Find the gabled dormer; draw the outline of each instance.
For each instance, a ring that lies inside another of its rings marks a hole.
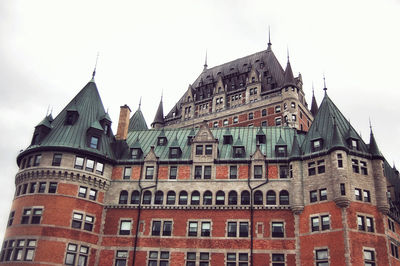
[[[193,140],[193,139],[195,136],[196,135],[193,126],[190,131],[188,136],[187,137],[187,145],[191,146],[190,145],[192,144]]]
[[[131,153],[131,158],[134,159],[141,159],[143,156],[143,152],[142,148],[140,144],[139,138],[137,138],[135,142],[131,147],[130,149]]]
[[[278,157],[286,157],[288,156],[287,149],[287,144],[283,139],[281,135],[275,145],[275,156]]]
[[[87,142],[87,147],[94,149],[99,149],[100,144],[102,135],[104,129],[103,128],[100,124],[99,121],[94,121],[88,129],[86,135],[87,139],[86,144]]]
[[[71,105],[66,111],[65,125],[74,125],[77,121],[79,117],[79,113],[77,108],[75,104],[75,103]]]
[[[256,135],[256,144],[258,145],[262,144],[266,144],[266,136],[262,128],[263,127],[260,127]]]
[[[51,114],[47,116],[35,127],[35,129],[32,140],[31,145],[37,145],[41,143],[41,142],[47,135],[51,130],[52,128],[51,124],[53,121],[52,115]]]
[[[243,143],[240,138],[240,134],[233,145],[233,152],[232,157],[235,158],[245,158],[246,156],[246,152],[245,147]]]
[[[217,158],[218,152],[218,140],[214,136],[208,126],[205,120],[201,125],[196,135],[193,139],[192,152],[192,157],[194,162],[211,162]]]
[[[226,145],[232,145],[233,143],[233,137],[230,131],[229,127],[227,127],[223,135],[223,144]]]
[[[359,150],[360,143],[360,139],[356,132],[352,129],[350,124],[349,122],[346,137],[346,142],[349,148],[349,149],[358,150]]]
[[[176,159],[181,158],[182,154],[182,151],[178,141],[177,136],[175,136],[175,138],[171,144],[169,148],[169,155],[168,157],[172,159]]]
[[[157,146],[166,146],[168,142],[168,140],[165,134],[164,129],[162,129],[159,136],[158,135],[157,142]]]
[[[112,123],[111,119],[108,113],[105,113],[100,119],[100,123],[103,129],[103,131],[106,136],[110,136],[111,127],[111,123]]]

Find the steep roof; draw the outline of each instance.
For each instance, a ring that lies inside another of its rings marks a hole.
[[[162,98],[161,100],[158,107],[157,112],[156,112],[154,120],[151,125],[153,126],[153,125],[157,123],[162,124],[164,124],[164,122],[163,107]]]
[[[109,136],[105,135],[99,121],[103,118],[107,116],[103,106],[96,84],[91,80],[66,106],[51,123],[51,129],[47,136],[37,145],[31,145],[22,153],[19,156],[35,149],[43,149],[51,147],[55,149],[60,148],[71,148],[96,155],[109,158],[114,158],[110,143],[114,140],[114,136],[111,131]],[[98,150],[87,146],[87,132],[90,127],[101,132],[101,139]],[[71,111],[78,112],[78,116],[76,121],[73,125],[68,125],[65,123],[67,114],[67,111]]]
[[[310,110],[313,116],[315,117],[318,111],[318,107],[314,93],[314,89],[313,92],[312,99],[311,108]]]
[[[332,101],[326,92],[323,101],[322,101],[317,114],[314,118],[313,122],[308,132],[302,145],[303,154],[312,154],[312,141],[318,139],[322,138],[323,142],[323,150],[328,150],[342,143],[346,143],[346,140],[342,138],[347,135],[350,130],[352,136],[355,136],[358,141],[358,148],[357,152],[368,154],[369,152],[367,146],[348,121]],[[334,123],[336,123],[336,130],[334,127]]]
[[[369,150],[372,156],[378,158],[384,158],[379,149],[374,136],[372,129],[371,128],[370,137]]]
[[[288,60],[284,75],[284,86],[296,86],[295,84],[295,80],[293,74],[291,66],[290,61]]]
[[[129,126],[128,131],[139,130],[147,130],[148,128],[148,127],[142,112],[139,108],[132,116],[129,121]]]

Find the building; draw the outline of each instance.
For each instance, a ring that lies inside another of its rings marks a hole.
[[[399,172],[385,161],[371,132],[369,144],[365,143],[329,97],[325,87],[325,95],[318,109],[314,96],[309,111],[302,88],[301,76],[294,78],[289,61],[284,71],[268,45],[267,50],[209,69],[206,64],[203,72],[165,117],[161,102],[150,130],[139,108],[132,116],[128,105],[121,106],[117,134],[112,134],[110,117],[105,111],[93,78],[55,118],[48,114],[35,128],[31,144],[16,157],[19,168],[15,178],[16,191],[0,256],[0,263],[14,265],[229,265],[274,265],[400,265],[398,247],[400,242],[399,189]]]

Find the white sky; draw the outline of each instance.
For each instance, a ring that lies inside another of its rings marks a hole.
[[[323,96],[323,73],[325,73],[329,96],[367,142],[369,142],[369,117],[372,122],[375,136],[381,150],[389,162],[400,165],[400,154],[396,151],[400,144],[399,108],[400,92],[399,78],[400,46],[400,0],[272,1],[218,1],[214,0],[192,1],[110,1],[2,0],[0,4],[0,123],[3,127],[0,142],[0,176],[2,183],[0,198],[0,238],[3,237],[15,187],[14,178],[17,171],[15,159],[19,151],[27,147],[30,142],[35,125],[43,119],[49,106],[55,116],[91,78],[97,52],[101,52],[95,79],[105,107],[109,109],[115,133],[120,105],[127,104],[135,111],[142,95],[142,110],[149,126],[153,120],[162,92],[164,96],[164,114],[170,109],[202,71],[206,48],[208,52],[208,67],[213,66],[266,49],[268,40],[268,24],[271,28],[272,48],[282,66],[286,66],[286,51],[289,46],[291,63],[294,73],[302,72],[305,92],[310,105],[312,82],[319,103]]]

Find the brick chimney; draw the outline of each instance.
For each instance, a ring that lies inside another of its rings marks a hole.
[[[120,114],[119,118],[117,131],[116,138],[118,140],[126,140],[129,126],[130,113],[131,111],[128,105],[124,104],[126,105],[120,107]]]

